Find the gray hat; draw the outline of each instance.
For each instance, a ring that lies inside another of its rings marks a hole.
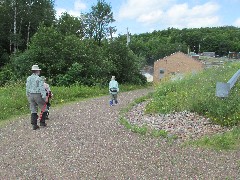
[[[115,80],[115,76],[111,76],[113,77],[110,79]]]
[[[31,70],[42,70],[37,66],[39,65],[33,65]]]

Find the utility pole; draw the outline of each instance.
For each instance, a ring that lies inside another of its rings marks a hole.
[[[112,27],[109,27],[111,40],[112,40],[113,37],[112,36],[113,30],[112,32]]]
[[[129,32],[127,27],[127,47],[130,41],[130,37]]]

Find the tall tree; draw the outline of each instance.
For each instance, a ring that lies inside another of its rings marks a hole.
[[[25,2],[22,12],[22,28],[21,26],[22,31],[21,32],[23,40],[24,44],[23,42],[24,47],[21,47],[25,49],[29,43],[30,39],[37,31],[40,24],[41,23],[42,23],[47,26],[51,26],[54,22],[55,18],[54,1],[55,0],[24,0]]]
[[[59,19],[57,25],[57,29],[64,35],[76,35],[81,38],[84,37],[84,30],[83,23],[81,19],[81,18],[76,17],[72,16],[66,12],[64,12]]]
[[[48,26],[52,25],[55,19],[54,0],[0,0],[0,33],[5,35],[0,36],[1,42],[4,42],[4,48],[9,54],[16,51],[18,49],[22,51],[25,50],[29,41],[31,36],[37,31],[39,24],[43,22],[44,24]]]
[[[91,8],[91,12],[86,14],[85,17],[84,21],[85,21],[87,31],[86,32],[88,37],[90,38],[94,38],[94,40],[98,43],[99,47],[101,44],[101,40],[106,37],[110,35],[111,35],[112,32],[116,31],[114,27],[110,27],[110,23],[112,23],[115,21],[113,17],[113,11],[112,13],[110,4],[108,4],[103,0],[98,0],[97,4],[92,6]]]

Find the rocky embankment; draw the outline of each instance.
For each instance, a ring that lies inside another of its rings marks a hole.
[[[218,133],[222,133],[230,130],[231,129],[225,127],[221,127],[220,125],[213,124],[210,120],[210,119],[199,115],[195,113],[185,111],[183,112],[177,112],[170,114],[146,114],[144,113],[147,102],[143,102],[134,106],[126,115],[126,117],[131,124],[134,124],[140,126],[144,125],[144,124],[152,128],[160,130],[160,129],[163,130],[167,131],[170,136],[172,135],[176,135],[180,141],[188,140],[193,139],[197,139],[205,135],[210,135]]]

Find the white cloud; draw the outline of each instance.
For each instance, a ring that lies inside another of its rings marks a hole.
[[[74,7],[73,9],[57,8],[56,9],[56,17],[60,17],[62,13],[66,12],[71,15],[75,17],[79,17],[81,13],[81,11],[85,10],[86,8],[87,10],[87,5],[81,0],[75,0],[74,3]]]
[[[119,20],[130,19],[134,20],[150,27],[152,26],[159,25],[166,27],[184,28],[199,27],[214,26],[220,25],[220,19],[217,15],[218,10],[219,12],[220,7],[217,3],[211,2],[206,3],[201,5],[191,5],[190,7],[188,3],[181,4],[177,4],[175,0],[128,0],[120,9],[118,18]]]
[[[240,27],[240,18],[239,18],[235,20],[234,25],[235,26]]]
[[[189,4],[185,3],[183,4],[175,5],[170,8],[166,13],[166,17],[165,18],[164,23],[171,27],[176,27],[181,28],[185,27],[187,28],[194,27],[198,28],[200,27],[215,26],[220,24],[220,20],[218,16],[216,14],[219,9],[219,8],[218,4],[212,3],[206,3],[202,5],[198,5],[191,8],[190,9],[188,5]]]
[[[145,17],[150,16],[147,14],[161,14],[163,8],[170,4],[173,0],[160,0],[162,1],[156,0],[127,0],[126,4],[122,5],[121,7],[118,15],[119,19],[137,19],[141,20],[140,16]],[[147,17],[146,20],[149,20]]]
[[[151,24],[155,23],[164,16],[164,12],[159,10],[160,11],[153,11],[147,14],[143,14],[138,17],[137,20],[138,22],[142,22],[146,24]]]
[[[76,0],[74,3],[74,10],[78,11],[85,10],[87,7],[87,5],[80,0]]]

